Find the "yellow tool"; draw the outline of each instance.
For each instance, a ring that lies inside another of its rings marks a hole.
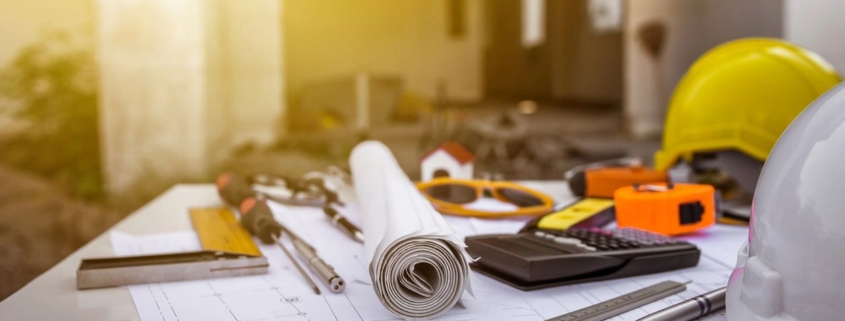
[[[609,213],[609,221],[613,221],[613,208],[614,204],[613,200],[592,198],[586,198],[571,205],[559,211],[542,217],[537,223],[537,227],[541,229],[564,230],[571,228],[577,224],[582,223],[598,214]],[[605,224],[591,225],[590,227],[600,226]]]
[[[615,217],[614,202],[612,199],[593,198],[584,198],[552,213],[539,217],[528,222],[519,232],[527,232],[534,231],[538,229],[549,230],[565,230],[573,228],[591,228],[603,226],[613,221]]]
[[[244,254],[258,256],[262,256],[261,252],[250,234],[235,217],[233,213],[226,207],[217,207],[213,208],[194,208],[190,209],[190,215],[192,223],[204,250],[220,251],[232,253]]]

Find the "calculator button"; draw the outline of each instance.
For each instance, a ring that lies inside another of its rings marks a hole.
[[[573,245],[577,244],[581,244],[581,241],[577,239],[572,238],[560,237],[555,237],[554,240],[555,242],[563,244],[573,244]]]
[[[534,234],[536,235],[534,236],[540,237],[544,237],[546,234],[540,231],[536,231]]]

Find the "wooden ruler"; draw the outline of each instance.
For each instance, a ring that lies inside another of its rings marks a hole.
[[[262,256],[262,254],[249,232],[243,227],[228,207],[216,207],[214,208],[193,208],[189,210],[192,223],[194,228],[197,233],[204,250],[215,251],[221,251],[233,253]]]

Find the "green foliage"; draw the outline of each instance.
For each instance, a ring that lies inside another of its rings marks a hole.
[[[0,137],[0,161],[57,182],[77,196],[88,199],[98,199],[103,195],[100,165],[96,68],[92,52],[93,46],[79,46],[65,33],[54,33],[21,49],[11,61],[0,70],[0,112],[6,111],[4,117],[10,117],[23,128],[10,133],[3,133]]]

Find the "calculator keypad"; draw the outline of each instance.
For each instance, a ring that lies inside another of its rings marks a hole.
[[[536,231],[534,235],[560,244],[576,246],[590,252],[597,251],[612,251],[681,244],[686,242],[661,235],[641,230],[628,228],[609,230],[594,228],[589,229],[573,229],[562,231]]]
[[[503,282],[525,290],[537,289],[552,286],[599,281],[652,273],[656,273],[696,266],[702,253],[695,245],[681,240],[631,228],[611,229],[582,229],[554,230],[534,229],[515,234],[492,234],[467,237],[467,251],[471,256],[481,258],[472,265],[474,269]]]

